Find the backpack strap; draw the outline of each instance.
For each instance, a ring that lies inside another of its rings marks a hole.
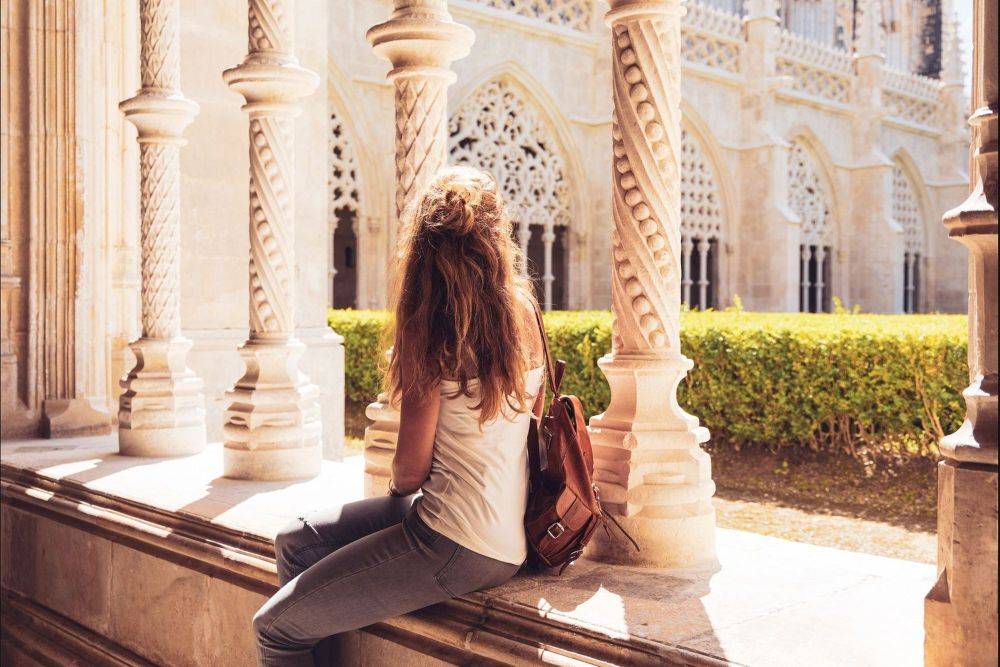
[[[559,389],[565,367],[565,362],[561,360],[557,360],[553,362],[550,350],[549,343],[541,311],[536,302],[532,300],[537,325],[541,335],[543,346],[543,351],[546,369],[546,374],[548,378],[548,385],[553,394],[553,398],[558,398],[560,395]]]

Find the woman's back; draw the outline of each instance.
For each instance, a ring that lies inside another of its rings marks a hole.
[[[416,510],[430,527],[467,548],[494,559],[519,564],[527,557],[523,521],[527,498],[528,475],[526,441],[531,412],[518,412],[508,409],[481,425],[475,381],[469,386],[471,397],[460,393],[456,381],[443,381],[440,386],[441,402],[436,430],[430,476],[422,487],[423,497]],[[543,377],[543,366],[526,372],[525,389],[533,398],[540,389]]]

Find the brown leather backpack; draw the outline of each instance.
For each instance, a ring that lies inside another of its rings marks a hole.
[[[528,564],[537,567],[560,567],[560,573],[580,556],[598,527],[603,527],[610,537],[608,518],[638,550],[638,546],[613,517],[605,513],[601,505],[598,488],[593,479],[594,466],[592,449],[581,402],[576,396],[560,394],[559,388],[566,363],[562,360],[552,361],[541,312],[536,308],[535,312],[543,343],[548,387],[554,396],[545,415],[533,415],[527,441],[529,464],[529,496],[524,522],[528,545]],[[539,391],[545,392],[545,382]]]

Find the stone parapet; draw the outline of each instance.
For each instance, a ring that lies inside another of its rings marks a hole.
[[[306,511],[361,499],[361,457],[323,463],[320,477],[298,484],[224,479],[219,444],[210,444],[201,454],[153,461],[115,455],[116,439],[111,436],[66,442],[6,440],[0,448],[0,549],[5,653],[75,657],[85,664],[245,665],[255,662],[251,615],[277,587],[272,538],[286,522]],[[921,658],[921,592],[933,582],[933,567],[724,530],[718,532],[721,569],[652,570],[580,560],[561,576],[546,572],[522,573],[501,587],[471,594],[338,637],[332,645],[336,664],[405,664],[415,666],[481,662],[502,665],[568,664],[687,665],[764,664],[778,653],[799,664],[842,663],[912,664]]]

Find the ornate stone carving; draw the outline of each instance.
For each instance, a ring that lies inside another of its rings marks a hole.
[[[801,243],[808,245],[830,245],[833,240],[831,218],[827,192],[814,158],[801,142],[795,141],[791,147],[788,157],[788,204],[801,220]]]
[[[613,168],[612,301],[614,317],[612,352],[598,362],[611,385],[611,400],[606,412],[591,419],[590,429],[595,451],[595,473],[606,505],[638,539],[644,549],[638,553],[598,534],[590,553],[599,559],[666,566],[685,566],[714,561],[714,516],[709,458],[699,445],[708,439],[708,431],[677,405],[676,387],[693,364],[679,353],[681,227],[681,157],[680,98],[682,1],[613,0],[607,18],[612,33],[613,117]]]
[[[294,55],[293,0],[249,0],[249,52],[241,65],[223,72],[224,81],[247,100],[243,108],[249,115],[250,177],[250,259],[249,266],[250,338],[240,349],[247,371],[227,395],[231,402],[225,414],[224,470],[227,477],[254,479],[296,479],[318,475],[321,457],[319,391],[297,367],[305,346],[294,337],[294,298],[295,288],[293,119],[299,112],[298,99],[312,93],[319,81],[315,74],[300,67]]]
[[[468,54],[475,36],[470,29],[453,21],[447,9],[447,0],[394,0],[394,10],[388,21],[372,27],[366,35],[375,53],[391,62],[393,66],[387,76],[395,86],[396,208],[398,221],[412,200],[425,186],[447,159],[447,88],[456,78],[449,68],[452,62]],[[365,490],[367,495],[382,495],[388,486],[399,425],[399,413],[384,394],[367,407],[366,414],[374,423],[365,431]]]
[[[471,165],[487,171],[497,179],[523,249],[527,251],[531,225],[543,226],[543,266],[537,268],[542,272],[544,305],[548,310],[552,304],[553,265],[552,252],[556,237],[554,227],[567,227],[571,218],[569,184],[566,179],[563,158],[556,150],[556,143],[552,133],[540,116],[508,81],[501,79],[486,83],[465,100],[449,121],[449,150],[452,163]]]
[[[125,455],[154,456],[184,455],[200,451],[205,445],[205,414],[201,380],[186,366],[186,355],[192,344],[182,336],[180,312],[180,182],[179,149],[185,142],[181,135],[198,111],[198,105],[184,98],[180,90],[179,0],[142,0],[140,7],[141,39],[140,71],[142,87],[137,95],[119,105],[126,117],[137,127],[140,150],[141,262],[141,303],[142,337],[130,345],[138,362],[123,381],[119,410],[119,449]]]
[[[509,11],[524,17],[579,31],[590,32],[593,13],[593,3],[588,0],[473,0],[494,9]]]

